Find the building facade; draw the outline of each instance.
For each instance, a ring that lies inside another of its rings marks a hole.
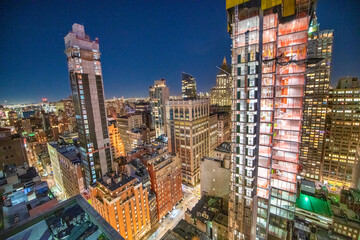
[[[142,120],[142,116],[139,114],[126,114],[128,115],[118,117],[116,120],[118,129],[119,129],[120,135],[124,145],[125,153],[126,154],[132,150],[132,142],[130,138],[130,131],[133,129],[140,128],[143,124]]]
[[[338,83],[337,88],[340,89],[356,88],[360,88],[360,83],[357,77],[346,76],[348,77],[343,77],[338,80]]]
[[[116,159],[122,156],[125,156],[125,150],[124,146],[119,130],[117,126],[116,120],[111,120],[113,121],[109,121],[109,125],[108,127],[110,142],[112,158],[115,159]]]
[[[90,186],[90,191],[92,206],[123,238],[130,240],[135,240],[140,239],[151,229],[147,189],[143,189],[142,183],[132,176],[118,175],[114,173],[108,174],[107,175],[98,180],[97,186]]]
[[[225,112],[221,113],[218,113],[218,125],[217,123],[218,128],[218,132],[217,134],[218,138],[217,145],[219,145],[224,142],[229,142],[231,137],[231,116],[229,113]]]
[[[176,205],[183,197],[182,187],[181,168],[181,163],[179,158],[170,154],[166,151],[160,152],[154,155],[145,156],[142,161],[147,167],[150,175],[151,187],[156,195],[157,204],[158,220],[160,220],[167,214],[173,210]]]
[[[223,199],[224,207],[228,208],[229,193],[230,177],[231,144],[224,142],[215,148],[214,153],[208,157],[204,157],[201,161],[201,193],[202,195],[206,194],[212,196],[220,197]]]
[[[169,98],[169,89],[166,85],[166,83],[165,79],[160,79],[162,80],[156,80],[153,87],[152,85],[149,89],[149,92],[150,100],[152,115],[152,125],[154,128],[156,133],[156,137],[159,137],[161,135],[166,134],[166,129],[165,102],[170,99]]]
[[[329,98],[328,102],[329,108],[329,112],[327,117],[327,121],[324,152],[323,161],[321,165],[322,181],[326,181],[331,184],[347,187],[351,186],[353,182],[353,172],[356,167],[357,155],[356,151],[360,138],[360,115],[359,111],[360,97],[360,88],[347,88],[345,89],[333,89],[329,90]]]
[[[3,170],[4,166],[7,165],[15,164],[17,166],[21,166],[28,162],[26,152],[26,150],[24,146],[25,141],[24,140],[19,134],[13,135],[10,128],[4,128],[0,127],[0,170]]]
[[[196,84],[195,78],[189,74],[186,73],[182,73],[182,98],[185,99],[194,99],[197,97]]]
[[[75,113],[81,153],[82,164],[85,171],[85,176],[86,184],[88,185],[96,182],[96,179],[112,169],[112,163],[110,147],[110,143],[107,125],[102,74],[98,39],[92,41],[85,33],[84,26],[75,23],[72,27],[72,31],[65,36],[65,51],[67,58],[69,75]]]
[[[53,168],[54,179],[56,184],[61,190],[64,194],[66,199],[70,198],[78,194],[82,193],[85,187],[84,179],[81,166],[81,158],[79,149],[73,145],[64,145],[62,146],[55,142],[51,142],[47,144],[51,163]]]
[[[231,106],[232,84],[231,71],[229,66],[227,64],[225,56],[221,67],[216,77],[216,86],[211,89],[210,102],[211,105],[224,106]]]
[[[209,131],[210,145],[209,143],[210,148],[209,150],[211,155],[213,154],[214,150],[218,145],[218,118],[217,114],[214,114],[209,116]]]
[[[182,163],[182,181],[187,184],[196,185],[200,180],[200,162],[203,157],[208,156],[210,152],[209,117],[209,99],[193,99],[195,100],[170,101],[166,102],[168,142],[168,147],[170,152],[177,155],[180,159]]]
[[[229,31],[232,39],[232,74],[233,78],[232,125],[232,156],[229,213],[229,239],[282,239],[291,238],[290,233],[291,222],[294,217],[294,203],[296,199],[296,190],[299,161],[299,151],[303,96],[304,91],[307,50],[308,31],[310,20],[309,14],[313,13],[314,1],[310,0],[282,1],[258,1],[254,0],[236,1],[227,0],[226,5],[228,16]]]
[[[321,59],[321,63],[308,63],[307,68],[308,68],[306,76],[305,93],[303,105],[303,112],[302,129],[300,151],[300,162],[302,166],[302,170],[301,174],[304,178],[320,181],[320,172],[322,157],[322,152],[324,147],[324,143],[326,115],[328,108],[327,102],[329,94],[329,88],[331,68],[331,63],[333,39],[333,30],[319,31],[319,25],[316,18],[314,18],[309,29],[309,35],[307,53],[308,58],[317,58]]]

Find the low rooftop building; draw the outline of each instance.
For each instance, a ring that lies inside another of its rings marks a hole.
[[[1,238],[10,240],[21,239],[25,240],[38,239],[100,239],[107,240],[118,239],[120,240],[125,239],[109,225],[80,195],[78,195],[63,202],[27,219],[24,219],[13,225],[8,229],[1,233]]]
[[[143,184],[133,177],[122,174],[118,174],[111,172],[101,178],[93,185],[89,187],[91,199],[91,204],[98,213],[116,230],[125,238],[129,240],[135,240],[140,239],[151,229],[148,196],[148,190],[143,188]]]
[[[206,234],[184,220],[180,220],[180,221],[173,230],[168,230],[165,235],[160,239],[163,240],[183,240],[194,239],[205,240],[209,240],[212,238],[209,238]]]
[[[202,197],[192,210],[188,209],[185,213],[185,218],[186,222],[192,225],[204,233],[213,240],[214,235],[213,234],[213,222],[216,218],[219,213],[226,215],[225,213],[221,211],[223,202],[221,197],[215,197],[207,195],[203,195]],[[219,217],[220,225],[224,222],[220,221],[221,217]]]

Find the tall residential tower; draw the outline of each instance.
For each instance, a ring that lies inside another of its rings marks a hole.
[[[294,217],[299,160],[300,136],[307,55],[308,30],[315,0],[227,0],[226,5],[228,16],[228,25],[232,40],[232,60],[233,94],[232,109],[233,113],[232,134],[232,153],[231,178],[229,204],[229,239],[291,239],[291,221]]]
[[[162,80],[156,80],[154,84],[154,86],[150,86],[149,90],[150,102],[152,114],[152,125],[155,129],[156,135],[157,138],[161,135],[166,134],[166,125],[165,120],[166,122],[165,111],[165,102],[170,99],[169,98],[169,89],[166,85],[166,83],[165,79],[160,79]]]
[[[112,168],[112,162],[110,148],[110,143],[107,124],[103,84],[99,46],[97,38],[93,41],[85,33],[84,26],[75,23],[72,27],[72,31],[65,36],[65,51],[67,58],[69,75],[73,99],[81,152],[82,165],[85,172],[85,180],[87,185],[94,183],[99,178]]]

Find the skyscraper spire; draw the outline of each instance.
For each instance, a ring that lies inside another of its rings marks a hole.
[[[225,55],[223,61],[223,65],[226,65],[227,64]]]

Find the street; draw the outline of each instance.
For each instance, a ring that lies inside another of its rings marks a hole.
[[[173,229],[179,222],[182,219],[184,219],[184,214],[187,209],[192,209],[196,204],[201,196],[200,195],[200,185],[193,187],[182,185],[182,188],[184,196],[182,201],[175,207],[175,209],[168,214],[160,221],[160,226],[157,230],[152,236],[147,239],[152,240],[160,240],[169,229]]]

